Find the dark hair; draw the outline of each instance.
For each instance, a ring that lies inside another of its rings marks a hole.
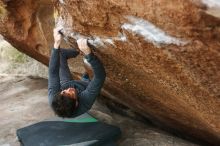
[[[76,107],[76,100],[70,98],[66,96],[64,96],[59,93],[55,95],[53,100],[52,103],[52,108],[56,115],[57,115],[64,118],[65,117],[70,117],[72,116],[74,111]]]

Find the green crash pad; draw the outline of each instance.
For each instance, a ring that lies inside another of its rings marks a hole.
[[[17,130],[17,136],[22,145],[27,146],[112,146],[116,145],[115,142],[120,136],[121,132],[119,128],[99,121],[87,113],[82,115],[75,118],[64,118],[64,119],[56,117],[52,119],[40,122]]]

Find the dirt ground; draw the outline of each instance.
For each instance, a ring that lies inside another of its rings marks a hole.
[[[0,109],[0,146],[20,146],[19,142],[16,136],[16,130],[25,126],[50,118],[54,116],[48,104],[47,95],[47,80],[42,78],[35,77],[4,75],[0,75],[0,100],[1,104]],[[110,124],[116,125],[120,127],[122,131],[122,136],[117,145],[124,146],[188,146],[195,146],[195,144],[179,138],[157,129],[151,126],[127,117],[122,116],[114,113],[109,109],[102,103],[96,102],[90,112],[94,116],[100,120]]]
[[[19,76],[0,76],[0,82],[1,104],[0,109],[1,113],[0,118],[0,128],[1,126],[0,135],[0,145],[8,145],[15,146],[19,145],[16,136],[16,130],[32,123],[40,121],[54,115],[49,108],[47,101],[47,79],[33,79],[25,77]]]

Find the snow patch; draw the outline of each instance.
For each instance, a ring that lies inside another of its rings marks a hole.
[[[164,44],[168,44],[183,45],[187,44],[187,42],[171,36],[167,34],[162,30],[151,23],[143,19],[132,16],[128,16],[126,17],[130,22],[131,23],[126,23],[122,25],[122,29],[124,29],[132,32],[139,35],[143,36],[145,40],[151,42],[155,45],[159,47],[160,45]]]
[[[116,40],[116,38],[106,37],[100,38],[102,37],[97,36],[89,37],[82,35],[76,32],[73,32],[69,35],[76,40],[81,39],[79,38],[84,38],[88,39],[88,42],[97,48],[102,47],[107,47],[107,45],[111,45],[111,46],[115,47],[114,40]],[[117,39],[121,39],[119,38],[117,37]]]
[[[59,0],[59,1],[61,4],[65,4],[64,0]]]
[[[220,0],[203,0],[201,1],[209,7],[220,7]]]
[[[94,37],[93,39],[89,40],[89,43],[93,45],[97,48],[101,47],[105,47],[104,41],[99,37]]]

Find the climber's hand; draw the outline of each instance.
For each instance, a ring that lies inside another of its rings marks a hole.
[[[59,48],[61,42],[62,36],[59,32],[62,28],[60,27],[56,27],[56,29],[55,27],[53,31],[54,39],[54,48],[57,49]]]
[[[77,42],[79,49],[86,55],[87,55],[91,53],[91,49],[88,47],[87,43],[87,39],[78,39]]]

